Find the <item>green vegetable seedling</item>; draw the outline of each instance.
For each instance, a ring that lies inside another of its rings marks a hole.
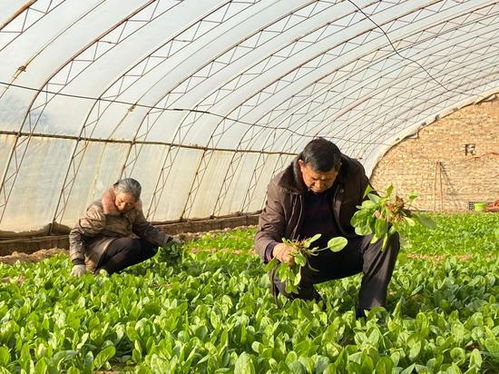
[[[391,185],[387,188],[386,193],[378,196],[372,192],[372,188],[368,185],[363,196],[368,197],[358,208],[360,209],[354,214],[351,220],[351,224],[355,227],[355,232],[359,235],[367,235],[374,234],[371,243],[383,240],[382,249],[380,250],[385,250],[390,236],[396,232],[399,232],[404,226],[414,226],[419,223],[424,226],[431,227],[435,226],[434,221],[427,216],[410,210],[411,205],[417,195],[414,191],[410,193],[405,201],[397,195],[393,196],[393,186]]]
[[[166,263],[169,265],[173,265],[178,264],[183,262],[184,254],[185,251],[180,243],[173,241],[171,241],[159,249],[158,257],[159,261]]]
[[[290,240],[283,238],[283,243],[293,248],[294,250],[291,254],[294,258],[294,265],[289,265],[281,262],[274,257],[266,266],[266,271],[276,268],[277,275],[282,282],[285,282],[285,290],[289,293],[297,293],[299,290],[299,286],[301,279],[301,269],[305,266],[314,271],[319,271],[311,266],[308,259],[312,256],[318,256],[321,251],[330,250],[333,252],[338,252],[344,248],[347,243],[347,239],[343,237],[335,237],[329,240],[326,248],[311,247],[313,243],[321,237],[321,234],[317,234],[310,238],[302,240]]]

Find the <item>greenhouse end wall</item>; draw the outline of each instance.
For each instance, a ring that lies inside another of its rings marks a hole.
[[[499,186],[497,182],[499,175],[499,100],[496,95],[493,99],[465,107],[424,127],[415,135],[402,141],[390,149],[373,170],[371,181],[374,187],[381,190],[392,184],[396,187],[398,195],[407,195],[412,189],[418,193],[415,206],[420,209],[434,211],[463,211],[472,208],[474,202],[489,202],[499,199]]]

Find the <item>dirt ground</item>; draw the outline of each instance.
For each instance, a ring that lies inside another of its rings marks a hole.
[[[67,253],[67,250],[59,248],[53,248],[49,249],[40,250],[30,254],[19,252],[14,251],[11,255],[4,256],[0,256],[0,263],[12,265],[18,261],[28,263],[32,263],[40,261],[48,257],[50,257],[60,253]]]

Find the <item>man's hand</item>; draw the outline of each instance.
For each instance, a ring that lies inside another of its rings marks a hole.
[[[74,265],[70,274],[72,276],[79,277],[83,276],[86,272],[86,266],[84,265]]]
[[[283,243],[279,243],[274,247],[273,252],[273,257],[277,258],[280,262],[282,262],[286,263],[291,266],[295,263],[294,255],[293,257],[292,254],[294,252],[294,248],[290,247]]]

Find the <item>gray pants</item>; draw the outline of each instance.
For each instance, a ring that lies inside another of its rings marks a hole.
[[[291,299],[298,298],[306,300],[321,300],[320,296],[313,285],[327,281],[351,276],[362,272],[363,276],[359,294],[359,300],[358,311],[369,310],[374,306],[386,306],[387,289],[393,272],[400,245],[398,233],[390,237],[386,250],[381,251],[382,239],[373,244],[369,243],[373,235],[349,239],[347,245],[342,251],[334,253],[328,250],[324,250],[318,256],[309,258],[310,265],[320,271],[313,271],[306,267],[302,268],[302,277],[299,294],[288,294],[285,290],[285,284],[272,274],[274,290]]]

